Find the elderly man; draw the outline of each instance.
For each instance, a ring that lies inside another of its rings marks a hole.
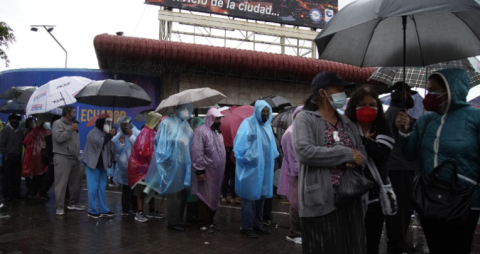
[[[211,108],[207,113],[205,124],[201,125],[194,131],[191,150],[192,168],[192,193],[198,196],[199,200],[198,207],[198,218],[200,230],[212,233],[218,228],[214,225],[214,218],[216,211],[219,207],[220,199],[219,195],[222,183],[225,166],[225,159],[226,153],[220,128],[222,115],[216,108]]]
[[[147,186],[162,194],[168,194],[168,212],[167,216],[168,224],[168,229],[185,232],[185,228],[183,220],[188,190],[191,182],[191,167],[190,148],[193,131],[188,122],[193,110],[193,104],[184,104],[176,106],[175,111],[175,115],[164,120],[159,127],[155,139],[155,151],[146,178]]]
[[[258,236],[254,231],[264,234],[272,233],[263,227],[263,210],[265,199],[273,197],[273,175],[275,163],[275,159],[279,156],[274,135],[270,123],[272,119],[272,109],[265,101],[260,100],[255,103],[254,115],[244,120],[240,126],[234,141],[234,150],[236,161],[236,169],[235,190],[238,195],[242,197],[242,231],[248,238],[257,238]]]
[[[56,214],[61,216],[65,214],[64,208],[66,191],[68,186],[70,194],[69,204],[66,209],[73,210],[77,210],[81,211],[85,210],[85,206],[78,205],[81,188],[81,173],[79,155],[80,149],[78,127],[76,119],[76,111],[74,107],[69,106],[65,106],[62,111],[62,118],[54,122],[52,129],[55,175],[55,184],[56,206],[57,207]]]

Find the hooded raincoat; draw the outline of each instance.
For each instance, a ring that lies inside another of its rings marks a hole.
[[[248,200],[259,200],[263,197],[269,198],[273,197],[273,179],[275,160],[279,155],[272,129],[270,125],[272,118],[272,109],[264,100],[258,100],[255,104],[254,115],[244,120],[240,126],[234,140],[234,150],[236,161],[235,192],[240,196]],[[265,107],[269,108],[270,113],[269,118],[266,123],[262,122],[261,112]]]
[[[184,189],[189,189],[191,181],[191,165],[190,150],[193,131],[188,122],[193,110],[192,104],[184,104],[176,107],[176,115],[165,119],[160,125],[157,132],[154,143],[154,154],[145,180],[148,186],[161,194],[171,194],[176,193]]]
[[[140,132],[135,126],[131,124],[131,117],[122,117],[117,121],[118,127],[118,132],[112,140],[115,145],[117,153],[117,164],[115,165],[114,182],[124,185],[128,185],[128,163],[131,152],[136,139]],[[132,134],[129,138],[128,135],[122,133],[121,128],[121,123],[129,123],[132,130]],[[125,136],[123,145],[120,141],[120,137]]]
[[[473,186],[480,181],[480,110],[471,106],[465,101],[470,87],[470,77],[465,70],[457,69],[447,69],[432,73],[440,75],[445,83],[448,96],[446,113],[429,113],[424,115],[418,119],[408,137],[399,136],[399,141],[403,152],[407,159],[412,160],[419,159],[420,170],[431,174],[435,167],[447,160],[453,161],[457,164],[458,176],[460,181],[468,186]],[[477,187],[474,193],[472,208],[480,209],[480,188]],[[441,171],[438,176],[446,180],[451,180],[449,173]]]
[[[277,193],[278,195],[282,195],[287,197],[293,209],[298,210],[298,162],[295,155],[293,147],[292,137],[294,125],[292,120],[292,124],[288,127],[283,136],[281,142],[283,152],[284,156],[283,158],[281,171]],[[302,106],[297,107],[292,116],[295,120],[295,116],[304,108]]]
[[[27,177],[40,175],[44,173],[48,169],[48,165],[43,164],[42,159],[42,155],[45,151],[46,145],[45,138],[48,134],[48,130],[46,130],[39,126],[37,126],[28,133],[25,138],[23,142],[24,148],[25,146],[24,159],[22,165],[22,176]]]
[[[128,185],[131,186],[135,185],[139,181],[144,180],[148,170],[154,151],[154,141],[156,133],[157,132],[155,127],[160,123],[162,116],[161,114],[153,112],[149,112],[147,122],[145,126],[137,137],[134,143],[128,163]]]
[[[211,108],[208,112],[204,124],[200,126],[195,130],[193,135],[191,152],[192,164],[192,177],[191,192],[196,195],[213,211],[218,209],[220,202],[220,193],[225,167],[226,159],[225,161],[226,153],[223,142],[223,138],[222,134],[211,129],[211,127],[217,116],[222,116],[220,112],[215,108]],[[204,172],[205,176],[205,182],[198,182],[196,179],[196,175],[200,172]]]

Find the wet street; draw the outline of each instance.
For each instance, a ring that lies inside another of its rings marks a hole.
[[[274,233],[267,235],[262,235],[257,239],[249,239],[240,233],[240,206],[223,205],[217,213],[216,222],[223,231],[212,234],[200,232],[195,224],[191,224],[184,233],[167,230],[167,220],[151,220],[146,223],[137,222],[131,217],[121,217],[121,193],[119,187],[109,188],[107,192],[107,202],[111,210],[118,214],[112,219],[95,219],[87,217],[86,212],[67,212],[65,216],[56,216],[54,203],[53,199],[43,205],[31,200],[18,200],[7,204],[0,209],[1,215],[10,215],[10,217],[0,219],[0,253],[114,253],[118,254],[129,253],[277,253],[302,253],[301,246],[285,241],[285,236],[289,234],[288,225],[288,206],[285,199],[274,199],[274,223],[270,227]],[[422,245],[421,230],[412,226],[409,235]],[[80,204],[87,205],[87,192],[84,184]],[[166,214],[166,199],[163,203],[157,202],[157,209]],[[381,248],[381,254],[387,254],[385,240],[383,237]],[[417,253],[428,253],[420,245]],[[476,234],[476,244],[480,242]],[[50,195],[54,197],[51,190]]]

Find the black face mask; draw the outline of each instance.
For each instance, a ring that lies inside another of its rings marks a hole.
[[[19,124],[19,122],[10,122],[10,124],[13,128],[17,129],[15,128],[18,128]]]
[[[213,131],[217,131],[217,132],[221,133],[220,130],[221,122],[214,122],[211,127],[211,128]]]
[[[414,99],[412,97],[408,97],[405,104],[406,108],[409,109],[413,108],[415,106]]]
[[[262,118],[262,122],[265,123],[268,121],[269,117],[268,115],[262,115],[261,118]]]
[[[128,131],[129,133],[129,129],[127,128],[121,128],[122,133],[125,134],[129,134]]]

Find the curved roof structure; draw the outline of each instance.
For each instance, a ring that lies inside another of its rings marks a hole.
[[[162,73],[166,71],[191,72],[223,75],[244,76],[263,79],[273,79],[305,83],[309,83],[316,74],[323,71],[332,71],[337,73],[347,81],[362,83],[367,83],[367,79],[372,75],[376,68],[362,68],[330,61],[294,56],[236,49],[158,40],[102,34],[95,37],[94,45],[100,68],[120,71],[133,71],[147,73]]]

